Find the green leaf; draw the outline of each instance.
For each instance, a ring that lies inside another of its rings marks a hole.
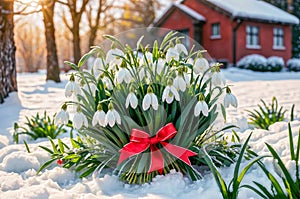
[[[81,58],[78,63],[78,67],[80,68],[84,63],[85,65],[85,63],[90,57],[94,55],[94,51],[96,51],[94,49],[92,50],[81,57]]]
[[[203,149],[202,147],[201,152],[205,155],[203,156],[214,177],[215,180],[218,185],[219,189],[220,190],[222,195],[224,199],[229,199],[229,190],[228,190],[225,182],[221,175],[208,154],[207,153],[204,147]]]
[[[73,69],[77,71],[79,70],[79,67],[75,64],[71,62],[67,61],[63,62],[67,65],[68,65]]]
[[[26,149],[28,153],[31,153],[28,145],[26,141],[24,139],[23,143],[24,142]]]
[[[50,166],[50,164],[51,164],[56,160],[59,158],[53,158],[43,164],[37,172],[38,175],[42,170],[43,170]]]
[[[288,128],[289,138],[289,142],[290,148],[291,158],[292,160],[296,160],[295,152],[294,149],[293,136],[291,126],[289,122],[288,124]]]
[[[43,149],[52,155],[53,153],[54,155],[54,152],[48,148],[43,146],[38,146]]]
[[[64,146],[61,140],[62,139],[58,139],[58,145],[61,153],[65,153],[64,148]]]

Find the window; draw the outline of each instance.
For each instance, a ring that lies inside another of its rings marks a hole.
[[[211,27],[212,27],[212,31],[211,36],[212,39],[217,38],[221,38],[220,29],[220,23],[213,23]]]
[[[190,48],[190,44],[189,33],[189,29],[185,29],[181,30],[178,30],[178,32],[184,34],[182,35],[181,36],[185,35],[184,36],[183,40],[181,40],[182,42],[187,48],[188,50]]]
[[[259,41],[259,28],[256,26],[247,26],[246,29],[246,47],[249,48],[260,48]]]
[[[276,26],[273,30],[273,48],[276,49],[284,49],[284,30],[281,28],[276,28]]]

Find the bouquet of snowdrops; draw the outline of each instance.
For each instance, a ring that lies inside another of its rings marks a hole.
[[[123,180],[129,183],[144,183],[150,181],[155,175],[168,173],[173,169],[179,171],[195,180],[200,178],[200,174],[192,165],[200,165],[204,162],[199,155],[200,148],[204,142],[208,140],[207,133],[218,115],[217,107],[220,105],[222,112],[230,105],[237,106],[236,98],[231,93],[230,88],[225,86],[225,82],[220,72],[220,64],[216,63],[211,65],[203,56],[206,51],[188,51],[184,45],[180,43],[181,37],[176,37],[176,33],[170,32],[164,38],[161,43],[155,41],[152,48],[142,45],[143,36],[139,39],[134,50],[128,45],[124,45],[113,36],[106,36],[112,43],[112,48],[106,52],[100,47],[93,47],[91,51],[82,57],[77,65],[67,62],[77,72],[70,75],[70,80],[67,84],[65,90],[66,97],[76,96],[71,100],[66,102],[56,117],[56,122],[65,123],[69,120],[68,106],[75,106],[76,110],[72,119],[73,125],[81,133],[92,137],[97,141],[96,150],[101,163],[98,168],[110,167]],[[91,57],[97,55],[91,71],[81,70],[81,66]],[[223,101],[218,100],[225,91],[226,95]]]

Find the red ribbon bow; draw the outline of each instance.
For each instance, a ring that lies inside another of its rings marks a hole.
[[[142,153],[150,147],[151,153],[151,164],[148,173],[158,170],[161,175],[164,167],[164,161],[163,156],[161,152],[156,145],[158,143],[162,144],[165,149],[174,156],[178,158],[190,166],[191,164],[189,158],[190,156],[194,156],[197,154],[185,148],[183,148],[164,141],[174,137],[176,135],[177,131],[172,123],[169,123],[163,127],[159,130],[155,136],[151,137],[146,132],[136,129],[132,129],[130,138],[130,142],[123,147],[120,151],[120,157],[118,163],[119,164],[130,157]]]

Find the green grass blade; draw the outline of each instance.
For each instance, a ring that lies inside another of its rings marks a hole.
[[[207,153],[205,149],[206,148],[202,148],[201,150],[204,155],[205,156],[203,156],[213,175],[216,182],[218,186],[220,191],[221,191],[223,198],[229,198],[227,187],[225,182],[220,174],[217,169],[209,155]]]
[[[294,146],[293,140],[293,136],[291,126],[289,122],[288,124],[288,128],[289,140],[290,150],[291,158],[292,160],[296,160]]]
[[[30,149],[26,141],[24,139],[23,143],[24,142],[26,149],[28,153],[31,153]]]
[[[51,165],[49,164],[51,164],[56,160],[59,158],[53,158],[43,164],[37,172],[38,175],[42,170],[43,170],[49,166]]]

